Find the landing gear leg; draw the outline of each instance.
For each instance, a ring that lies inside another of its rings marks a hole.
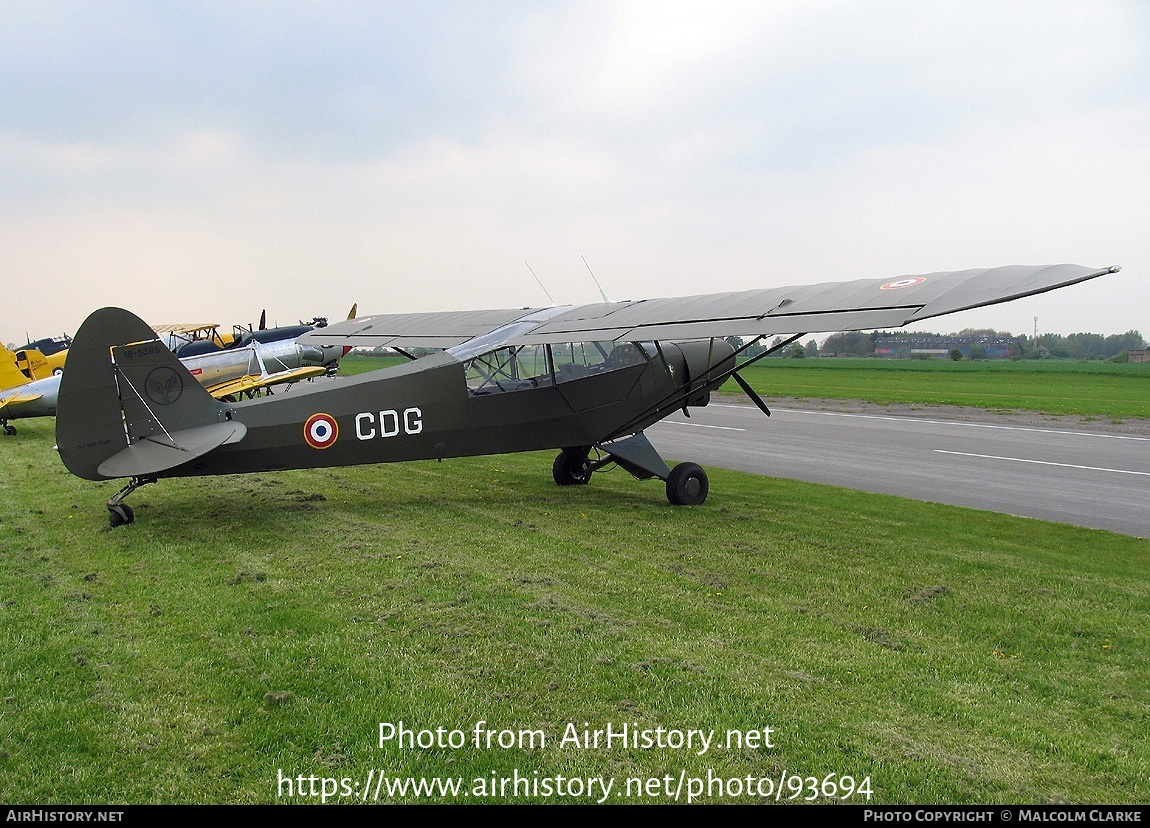
[[[128,484],[107,502],[107,507],[109,511],[110,524],[112,528],[124,525],[128,525],[135,521],[134,511],[129,505],[122,503],[125,498],[141,486],[156,482],[156,478],[143,478],[133,477]]]

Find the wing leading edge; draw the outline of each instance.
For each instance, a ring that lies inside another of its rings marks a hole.
[[[892,279],[871,279],[673,298],[595,304],[562,308],[382,315],[350,320],[307,333],[301,340],[358,347],[452,347],[473,339],[507,329],[499,345],[556,344],[575,341],[641,341],[739,336],[780,335],[899,327],[937,316],[1008,301],[1064,287],[1118,271],[1117,267],[1097,269],[1070,264],[1043,266],[1013,266],[904,276]]]

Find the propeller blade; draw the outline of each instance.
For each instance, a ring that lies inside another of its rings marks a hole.
[[[266,308],[261,313],[259,325],[259,330],[266,330]]]
[[[749,384],[737,372],[731,374],[741,388],[758,408],[767,416],[771,416],[771,412],[765,403]]]

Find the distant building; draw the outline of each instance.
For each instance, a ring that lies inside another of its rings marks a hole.
[[[1132,349],[1128,351],[1128,363],[1150,363],[1150,349]]]

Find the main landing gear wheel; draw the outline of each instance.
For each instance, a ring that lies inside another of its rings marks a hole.
[[[588,483],[591,477],[590,462],[587,453],[570,452],[563,450],[556,458],[553,464],[553,478],[558,485],[584,485]]]
[[[115,505],[109,505],[110,524],[112,528],[131,524],[135,518],[133,509],[128,505],[120,503]]]
[[[669,502],[674,505],[700,505],[706,500],[709,489],[709,482],[705,471],[698,465],[691,463],[682,463],[673,468],[666,481],[666,492]]]
[[[3,423],[3,433],[7,436],[15,436],[17,432],[16,428],[8,423]]]

